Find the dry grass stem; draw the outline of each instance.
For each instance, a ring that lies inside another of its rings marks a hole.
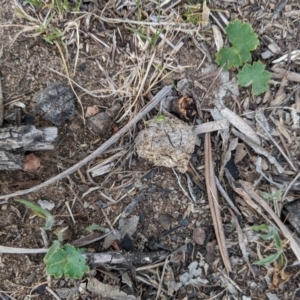
[[[206,185],[209,203],[210,208],[213,221],[214,228],[217,240],[220,250],[221,256],[227,272],[231,272],[232,270],[227,249],[226,243],[223,226],[221,222],[222,219],[219,207],[216,202],[218,198],[217,190],[215,182],[215,177],[213,167],[212,155],[211,144],[210,133],[206,133],[205,138],[205,171]]]

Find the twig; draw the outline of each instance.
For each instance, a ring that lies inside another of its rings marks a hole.
[[[229,126],[229,122],[225,119],[221,119],[221,120],[209,122],[194,126],[193,129],[193,131],[197,134],[202,134],[207,132],[211,132],[221,130],[228,130]]]
[[[282,197],[282,201],[284,201],[286,197],[287,194],[291,188],[298,179],[300,175],[300,173],[298,173],[294,179],[290,182],[284,193]]]
[[[56,300],[61,300],[61,299],[52,289],[47,286],[46,289]]]
[[[192,202],[193,202],[193,198],[192,200],[188,193],[183,187],[180,180],[180,177],[179,177],[173,167],[172,169],[177,179],[178,183],[178,184],[186,197]]]
[[[216,185],[220,193],[226,201],[231,208],[237,215],[237,216],[241,217],[241,215],[237,208],[236,207],[233,202],[230,198],[226,191],[225,191],[217,177],[215,175],[215,179]]]
[[[27,194],[33,192],[50,185],[60,180],[73,173],[95,158],[101,154],[117,141],[127,132],[139,121],[157,105],[172,89],[172,85],[164,87],[141,111],[120,130],[93,152],[81,161],[71,167],[63,172],[36,186],[32,188],[5,195],[0,196],[0,200]]]
[[[0,80],[0,128],[1,128],[3,124],[4,114],[4,110],[3,95],[2,86],[1,77]]]
[[[232,217],[234,219],[236,230],[238,237],[239,246],[242,253],[243,257],[247,264],[249,269],[255,279],[256,275],[249,260],[249,254],[247,251],[245,243],[245,237],[240,225],[238,218],[231,209],[229,209]]]
[[[0,253],[18,254],[30,254],[45,253],[49,250],[45,248],[36,249],[24,248],[19,248],[3,246],[0,245]]]
[[[227,249],[224,231],[221,221],[222,220],[220,210],[218,204],[218,197],[214,174],[212,161],[212,157],[211,142],[210,133],[206,133],[205,138],[205,172],[207,192],[209,203],[210,208],[215,232],[221,255],[224,264],[227,272],[231,272],[232,270]]]
[[[163,269],[159,283],[156,296],[155,300],[157,300],[159,298],[162,287],[162,285],[164,281],[164,277],[167,265],[169,264],[169,260],[168,257],[165,261]]]

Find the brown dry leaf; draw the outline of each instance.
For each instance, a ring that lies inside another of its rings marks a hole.
[[[216,240],[212,240],[212,241],[207,243],[206,246],[206,252],[207,252],[205,256],[205,259],[207,263],[213,263],[215,259],[216,255],[215,256],[216,244],[217,244]]]
[[[200,245],[203,245],[206,237],[206,233],[204,229],[201,227],[196,227],[193,231],[193,235],[192,237],[195,242]]]
[[[159,217],[159,222],[162,227],[166,230],[169,230],[171,226],[171,225],[174,220],[173,216],[169,214],[164,214]]]
[[[39,157],[36,156],[32,153],[27,155],[24,158],[24,169],[22,170],[29,172],[36,172],[40,166],[41,165],[41,161]]]
[[[111,299],[118,299],[131,300],[138,299],[133,295],[129,295],[122,291],[121,291],[119,286],[117,285],[113,285],[105,284],[99,281],[95,278],[89,278],[88,282],[86,287],[88,291],[97,295],[101,295],[101,296],[110,298]]]
[[[286,282],[290,279],[291,275],[292,274],[286,273],[284,269],[280,269],[280,267],[279,265],[275,260],[274,265],[274,275],[272,279],[272,284],[270,288],[272,290],[276,290],[279,286],[280,285]]]
[[[284,125],[283,122],[282,118],[279,120],[278,120],[271,118],[273,122],[277,127],[280,132],[287,140],[289,144],[292,144],[292,140],[290,135]]]
[[[87,107],[87,108],[85,116],[87,118],[91,117],[99,113],[99,108],[95,105],[91,106]]]
[[[281,104],[286,98],[285,87],[288,80],[287,81],[287,77],[288,71],[286,71],[286,73],[282,79],[280,86],[274,98],[270,103],[270,106],[276,106],[281,105]]]
[[[245,149],[245,145],[242,143],[238,143],[236,148],[235,161],[236,164],[241,161],[242,161],[245,156],[246,156],[248,152]]]
[[[221,31],[220,30],[218,26],[214,25],[212,27],[214,38],[214,39],[216,46],[217,51],[218,51],[223,48],[224,44]]]
[[[207,26],[209,21],[210,11],[209,6],[208,8],[207,4],[205,0],[203,3],[202,19],[202,27],[203,27]]]
[[[256,144],[260,145],[261,143],[260,139],[256,133],[250,125],[243,119],[235,113],[226,107],[222,109],[221,108],[220,112],[222,116],[226,119],[235,127],[241,132],[256,143]]]

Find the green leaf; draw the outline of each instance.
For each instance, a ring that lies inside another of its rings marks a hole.
[[[107,232],[110,230],[108,229],[96,224],[93,224],[87,227],[86,228],[87,231],[92,232],[96,230],[98,230],[106,233]]]
[[[77,249],[73,246],[68,244],[64,247],[67,254],[68,252],[68,262],[66,263],[64,271],[66,276],[73,279],[81,279],[84,273],[85,272],[89,270],[89,268],[86,264],[86,258],[81,254],[86,250],[84,249]]]
[[[36,7],[40,7],[42,4],[43,3],[39,0],[25,0],[25,2],[31,4]]]
[[[90,269],[86,264],[86,258],[82,254],[86,249],[78,249],[73,246],[69,244],[59,247],[59,241],[55,241],[44,258],[44,262],[46,265],[46,271],[48,275],[52,275],[56,278],[60,278],[64,275],[72,279],[81,279],[84,273]]]
[[[255,262],[252,264],[259,265],[266,265],[271,263],[277,260],[277,259],[281,254],[283,252],[279,251],[277,253],[273,254],[270,255],[265,258]]]
[[[262,194],[262,198],[266,201],[270,201],[277,198],[281,195],[284,190],[283,188],[278,190],[273,194],[263,193]]]
[[[59,248],[60,248],[61,244],[60,242],[56,240],[57,241],[54,241],[52,245],[49,249],[44,258],[44,259],[45,264],[47,260],[48,261]]]
[[[48,211],[33,203],[24,199],[17,199],[14,201],[16,201],[23,204],[28,208],[32,210],[35,214],[46,219],[46,222],[44,227],[42,228],[45,230],[50,230],[52,227],[54,223],[54,218],[49,211]]]
[[[251,55],[250,52],[256,49],[259,44],[258,36],[253,32],[253,29],[250,23],[243,23],[239,20],[235,20],[232,22],[230,22],[226,28],[226,31],[228,38],[232,45],[238,52],[240,56],[243,63],[247,62],[251,59]]]
[[[226,70],[228,70],[232,68],[233,67],[238,67],[242,65],[243,63],[240,56],[238,52],[235,48],[231,47],[230,48],[226,47],[221,49],[216,53],[216,63],[220,66],[221,66]]]
[[[280,238],[277,232],[276,233],[275,235],[274,233],[274,239],[276,247],[278,250],[282,251],[282,243]]]
[[[251,59],[251,51],[255,50],[259,44],[258,36],[253,32],[253,29],[250,23],[242,23],[239,19],[229,23],[226,28],[226,32],[229,40],[232,45],[230,48],[223,48],[218,51],[216,55],[216,61],[218,65],[224,67],[225,70],[228,70],[233,67],[240,67]]]
[[[254,231],[264,231],[268,230],[269,226],[270,225],[264,224],[260,224],[262,225],[256,225],[249,227]]]
[[[268,91],[268,83],[271,77],[271,73],[265,70],[265,66],[260,62],[254,62],[253,65],[245,64],[242,69],[237,76],[238,80],[238,84],[246,87],[251,85],[252,83],[252,92],[254,95],[258,95],[267,91]]]
[[[49,249],[43,260],[46,265],[46,271],[48,275],[52,275],[56,278],[58,278],[62,277],[63,273],[63,269],[62,264],[58,263],[63,259],[63,254],[61,248],[61,243],[58,241],[54,241],[52,245]],[[51,264],[53,265],[48,265],[53,261],[56,262]]]

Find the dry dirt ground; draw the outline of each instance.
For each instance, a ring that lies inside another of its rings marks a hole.
[[[91,254],[112,251],[147,254],[158,250],[169,254],[181,248],[179,253],[154,264],[113,266],[109,264],[93,267],[79,280],[64,277],[57,279],[47,276],[43,260],[44,254],[14,254],[0,253],[0,299],[296,299],[300,299],[299,266],[292,266],[298,259],[281,227],[278,234],[282,245],[282,255],[272,263],[257,267],[253,263],[278,251],[272,237],[264,240],[259,232],[251,230],[249,226],[273,223],[280,227],[263,208],[251,207],[245,201],[246,196],[231,188],[224,174],[220,175],[229,143],[236,138],[229,129],[227,138],[218,131],[211,132],[212,168],[229,196],[236,204],[239,218],[235,219],[235,214],[221,196],[217,205],[221,211],[220,218],[225,236],[230,266],[225,267],[214,228],[207,193],[212,188],[205,185],[205,134],[199,134],[189,169],[191,185],[187,176],[176,169],[154,165],[136,154],[133,144],[137,133],[147,125],[148,120],[157,117],[159,108],[155,108],[140,122],[119,140],[93,161],[56,183],[20,197],[35,203],[43,199],[55,204],[51,213],[56,219],[51,230],[43,231],[44,220],[13,198],[0,200],[0,246],[31,249],[50,247],[59,229],[68,228],[64,243],[71,243],[83,237],[91,238],[86,228],[93,224],[121,231],[120,215],[129,223],[138,218],[137,228],[127,230],[132,239],[117,237],[112,245],[106,246],[103,238],[85,245],[86,252]],[[75,115],[59,128],[54,150],[33,152],[41,159],[41,166],[34,172],[19,170],[0,170],[0,187],[1,195],[32,187],[64,171],[90,154],[133,118],[153,96],[167,84],[173,85],[173,97],[183,96],[175,89],[180,79],[187,79],[189,84],[188,95],[194,99],[197,115],[187,123],[191,126],[213,120],[210,112],[215,106],[216,91],[222,89],[219,71],[214,64],[218,34],[227,43],[224,31],[226,21],[238,19],[251,23],[260,40],[260,45],[252,54],[253,60],[262,60],[270,72],[273,60],[289,54],[279,67],[294,73],[299,72],[299,65],[291,53],[299,48],[300,28],[299,24],[300,8],[298,1],[207,1],[207,7],[200,1],[169,1],[161,10],[159,1],[140,0],[128,1],[84,0],[77,15],[63,9],[61,16],[56,7],[50,6],[56,1],[41,1],[49,4],[38,8],[23,1],[11,0],[2,0],[0,8],[0,67],[4,104],[4,128],[19,125],[7,116],[15,112],[18,103],[22,103],[21,116],[22,125],[28,115],[33,116],[36,128],[54,125],[34,112],[33,95],[53,82],[60,81],[69,84],[62,58],[62,53],[74,88],[81,103],[77,99]],[[239,88],[239,95],[228,93],[223,100],[230,111],[245,118],[254,129],[259,131],[253,114],[262,108],[271,126],[270,132],[292,162],[288,164],[270,138],[262,140],[264,149],[276,158],[284,170],[282,174],[263,156],[261,173],[256,163],[261,156],[240,138],[234,148],[240,159],[235,161],[239,174],[238,180],[250,183],[259,195],[269,195],[268,204],[280,218],[283,205],[288,201],[297,199],[297,189],[289,184],[296,178],[299,167],[299,78],[273,76],[270,82],[270,92],[255,97],[249,88]],[[101,137],[87,127],[83,117],[88,107],[96,105],[101,113],[118,102],[122,106],[111,122],[109,130]],[[92,290],[86,286],[93,278],[107,285],[120,287],[123,296]],[[89,169],[118,153],[113,166],[103,175],[93,177]],[[54,31],[53,27],[64,34],[57,38],[58,44],[45,42]],[[189,272],[190,281],[177,288],[185,272]],[[130,203],[137,203],[125,217],[124,213]],[[164,22],[161,26],[150,26],[152,22]],[[20,8],[30,16],[30,20],[20,13]],[[230,78],[235,78],[237,70],[231,70]],[[25,29],[32,29],[22,32],[15,40],[16,34]],[[98,239],[103,234],[96,231]],[[75,1],[69,1],[72,8]],[[193,261],[197,266],[192,270]]]

